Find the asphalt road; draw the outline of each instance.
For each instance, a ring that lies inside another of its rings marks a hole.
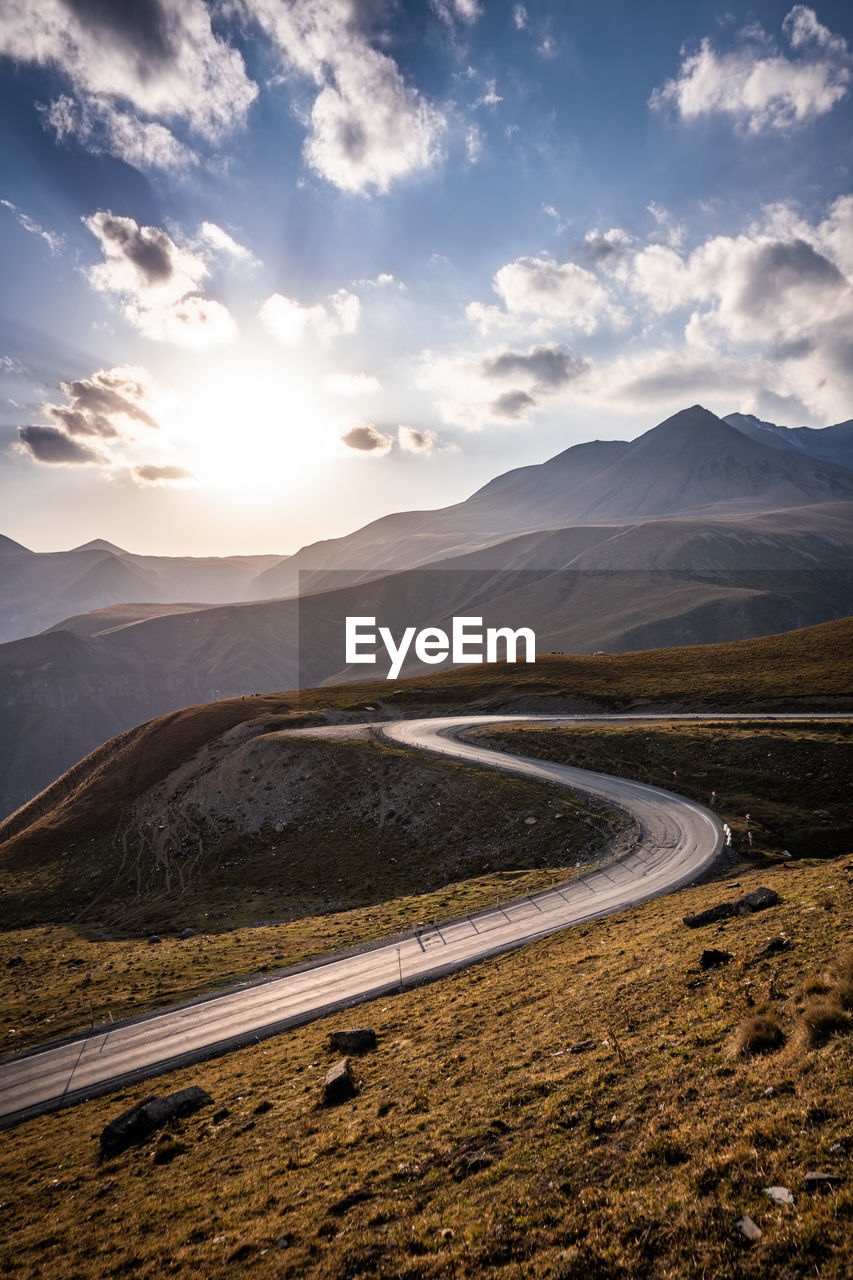
[[[454,736],[468,726],[511,722],[586,723],[590,717],[479,716],[382,723],[374,727],[390,740],[582,791],[629,812],[640,826],[640,840],[630,852],[604,867],[538,894],[514,900],[458,921],[270,979],[91,1033],[86,1037],[7,1058],[0,1065],[0,1127],[244,1045],[350,1005],[440,976],[554,931],[678,889],[695,880],[715,863],[724,843],[719,818],[696,803],[660,789],[606,775],[488,750]]]

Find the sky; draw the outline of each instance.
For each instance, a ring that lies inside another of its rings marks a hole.
[[[853,13],[848,3],[732,5],[629,0],[154,0],[0,0],[0,531],[37,551],[65,549],[100,536],[135,552],[171,555],[285,554],[393,511],[459,502],[493,476],[593,438],[629,439],[697,401],[719,414],[740,410],[788,426],[823,426],[853,417]]]

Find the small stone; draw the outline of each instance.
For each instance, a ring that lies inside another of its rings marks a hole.
[[[768,939],[757,948],[756,954],[756,958],[761,958],[786,951],[791,946],[790,941],[784,934],[779,934]]]
[[[824,1190],[840,1184],[844,1181],[843,1176],[824,1171],[810,1171],[805,1176],[804,1182],[807,1190]]]
[[[223,1122],[230,1114],[228,1107],[223,1107],[214,1112],[212,1118],[212,1122],[217,1124]]]
[[[595,1039],[587,1039],[582,1041],[577,1042],[570,1046],[569,1053],[576,1054],[585,1052],[595,1047]]]
[[[262,1115],[267,1113],[272,1110],[273,1104],[268,1100],[262,1100],[254,1109],[254,1115]]]
[[[719,967],[728,963],[734,958],[732,954],[726,951],[717,949],[706,949],[702,954],[700,958],[700,965],[703,970]]]
[[[776,904],[779,900],[779,895],[773,888],[760,887],[755,890],[743,896],[736,905],[739,914],[763,910]]]
[[[23,963],[23,957],[18,954],[8,958],[6,967],[10,969],[18,966]]]
[[[356,1090],[348,1058],[344,1058],[326,1072],[324,1080],[324,1101],[327,1106],[335,1105],[355,1096]]]
[[[157,945],[162,942],[162,938],[156,935],[152,935],[147,939],[148,945]]]
[[[792,1205],[795,1199],[789,1189],[781,1186],[771,1186],[762,1189],[762,1194],[778,1205]]]
[[[775,1096],[776,1091],[773,1085],[769,1085],[764,1091],[764,1097],[771,1098]]]
[[[753,1242],[761,1238],[762,1234],[761,1230],[753,1220],[747,1215],[745,1215],[737,1220],[734,1225],[748,1241]]]
[[[536,823],[537,819],[534,817],[528,817],[524,820],[526,825],[532,825]]]
[[[285,1250],[291,1247],[292,1242],[292,1238],[288,1236],[282,1236],[276,1242],[276,1246],[278,1249]]]
[[[191,927],[187,927],[181,932],[180,937],[183,940],[187,940],[198,935],[195,930]]]

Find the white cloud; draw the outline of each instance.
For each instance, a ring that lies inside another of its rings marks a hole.
[[[465,139],[466,155],[469,164],[473,164],[477,163],[481,155],[483,146],[483,137],[482,132],[477,125],[470,125],[466,131]]]
[[[60,142],[71,136],[95,154],[109,153],[140,169],[185,170],[198,164],[198,157],[190,148],[178,141],[168,128],[158,122],[146,122],[106,101],[93,106],[89,101],[77,101],[67,95],[62,95],[46,107],[41,108],[46,125],[52,130]]]
[[[467,25],[471,25],[478,20],[482,12],[478,0],[430,0],[431,5],[438,17],[448,24],[452,26],[457,19]]]
[[[262,27],[278,48],[287,74],[309,78],[318,90],[310,114],[310,125],[304,151],[308,164],[325,179],[348,193],[386,192],[394,182],[431,167],[440,158],[440,138],[446,124],[445,117],[405,80],[393,58],[374,48],[358,25],[358,7],[341,0],[296,0],[285,6],[274,0],[239,0],[242,10]]]
[[[322,343],[327,343],[340,336],[351,334],[357,330],[360,318],[361,306],[358,296],[345,290],[339,290],[324,302],[307,308],[296,300],[278,293],[274,294],[263,303],[259,312],[260,318],[273,337],[285,346],[297,346],[312,337]]]
[[[381,384],[377,378],[371,375],[360,373],[340,373],[327,376],[324,380],[324,389],[331,395],[351,398],[375,394],[381,391]]]
[[[427,456],[438,449],[446,449],[454,447],[446,444],[435,431],[424,429],[417,429],[404,425],[400,425],[397,430],[399,448],[404,452],[412,453],[422,456]]]
[[[353,427],[341,438],[341,442],[352,452],[370,456],[379,457],[386,456],[392,449],[394,440],[392,436],[380,430],[371,424],[360,424]]]
[[[678,76],[654,91],[649,101],[655,110],[673,106],[683,120],[692,120],[711,113],[729,116],[739,128],[753,134],[769,128],[783,130],[809,122],[829,112],[847,94],[853,72],[853,62],[846,41],[818,23],[814,10],[797,4],[784,19],[783,28],[794,56],[779,52],[759,28],[742,31],[737,46],[727,53],[717,53],[708,38],[703,39],[697,52],[684,56]]]
[[[44,228],[24,211],[7,199],[0,199],[0,205],[11,212],[21,227],[29,233],[39,238],[45,243],[52,254],[57,254],[64,246],[64,238],[57,233],[49,231]]]
[[[208,265],[198,253],[178,245],[163,229],[139,225],[133,218],[117,216],[102,210],[84,219],[84,224],[100,242],[104,260],[87,271],[87,279],[97,291],[121,298],[125,318],[149,339],[197,348],[234,341],[237,334],[236,326],[226,306],[200,295],[201,284],[209,273]]]
[[[603,324],[621,324],[623,317],[606,288],[594,273],[574,262],[559,263],[550,256],[520,258],[501,267],[494,276],[493,288],[503,303],[503,309],[477,302],[471,303],[466,310],[469,321],[482,332],[501,329],[520,320],[533,327],[534,332],[543,333],[556,326],[566,330],[591,334]]]
[[[210,247],[232,258],[236,261],[257,266],[257,260],[249,249],[234,239],[230,234],[213,222],[203,221],[200,228],[200,236]]]
[[[513,22],[518,31],[526,29],[528,18],[528,12],[524,5],[520,4],[516,4],[513,9]]]
[[[5,0],[0,35],[0,53],[20,63],[48,67],[59,73],[70,85],[74,96],[62,95],[48,110],[47,121],[64,135],[73,134],[84,144],[111,151],[134,165],[175,168],[192,154],[175,139],[163,122],[180,123],[198,137],[213,143],[243,124],[258,88],[248,77],[240,53],[213,33],[210,10],[202,0],[148,0],[142,4],[108,4],[94,0]]]

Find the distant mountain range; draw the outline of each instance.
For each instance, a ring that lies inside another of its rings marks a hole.
[[[398,631],[404,625],[435,625],[461,614],[483,617],[486,625],[534,626],[541,651],[580,652],[629,650],[740,639],[792,629],[853,614],[853,468],[838,461],[853,451],[853,421],[820,431],[780,428],[740,414],[725,421],[694,405],[630,442],[598,441],[575,446],[542,464],[509,471],[453,507],[386,516],[347,536],[303,548],[297,555],[200,560],[134,556],[102,541],[68,552],[37,556],[7,539],[0,543],[0,572],[6,633],[34,618],[43,632],[0,645],[0,816],[20,804],[92,748],[131,725],[174,708],[229,696],[384,675],[384,668],[346,668],[342,623],[347,614],[367,614]]]

